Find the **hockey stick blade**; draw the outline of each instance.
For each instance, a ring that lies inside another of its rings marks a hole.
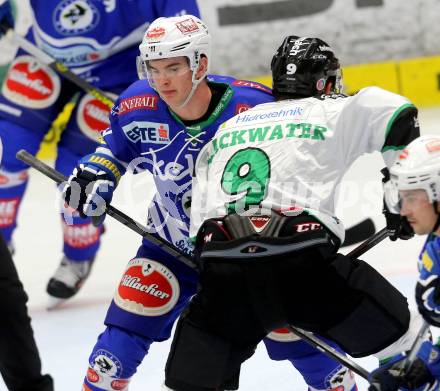
[[[345,233],[345,239],[341,247],[346,247],[366,240],[376,233],[376,226],[371,218],[367,218],[353,226],[347,229]]]

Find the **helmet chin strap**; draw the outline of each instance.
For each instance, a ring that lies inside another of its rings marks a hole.
[[[195,73],[196,75],[196,70],[193,70],[192,81],[192,86],[191,90],[186,98],[181,105],[178,106],[178,108],[182,108],[187,105],[190,100],[193,96],[199,83],[203,80],[206,75],[207,71],[206,69],[205,73],[198,79],[196,79]]]
[[[185,100],[184,99],[183,103],[178,106],[178,108],[182,108],[187,105],[190,100],[194,94],[198,84],[193,82],[191,91],[189,93]]]
[[[432,232],[434,232],[438,230],[440,226],[440,214],[437,209],[438,209],[438,202],[436,201],[434,201],[433,204],[434,211],[437,216],[438,216],[436,222],[433,227]]]

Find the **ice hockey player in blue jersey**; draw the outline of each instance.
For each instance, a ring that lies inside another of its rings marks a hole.
[[[77,105],[58,145],[56,168],[66,175],[70,174],[78,159],[82,156],[95,150],[99,131],[107,127],[109,109],[104,103],[81,91],[27,53],[19,49],[4,80],[0,97],[0,136],[4,141],[4,160],[0,169],[0,231],[11,248],[18,210],[26,188],[28,177],[26,165],[15,158],[16,152],[23,148],[32,153],[36,153],[52,122],[74,95],[79,92]],[[173,16],[187,13],[198,15],[196,0],[134,0],[130,1],[114,0],[30,0],[33,16],[33,24],[26,37],[51,56],[64,63],[76,73],[114,98],[137,79],[135,60],[138,52],[138,45],[148,24],[160,16]],[[74,216],[73,221],[61,219],[64,241],[62,261],[47,286],[52,305],[75,294],[87,277],[98,249],[103,228],[92,226],[91,221]],[[0,22],[3,26],[12,25],[9,1],[0,0]]]
[[[69,179],[64,192],[64,199],[84,215],[93,214],[100,200],[110,201],[120,178],[129,166],[136,170],[147,170],[152,173],[157,192],[149,206],[148,228],[190,256],[194,249],[188,238],[192,177],[196,158],[200,150],[213,136],[220,125],[227,119],[259,103],[273,101],[270,89],[257,83],[220,76],[207,76],[210,53],[210,36],[205,25],[196,16],[175,18],[160,18],[150,25],[140,46],[139,72],[142,79],[131,85],[118,99],[110,117],[110,127],[102,132],[103,143],[95,152],[81,159]],[[126,390],[130,380],[152,344],[169,338],[173,324],[197,290],[198,274],[191,268],[144,239],[135,257],[128,262],[105,319],[106,329],[99,337],[89,359],[89,366],[83,390]],[[356,385],[352,373],[307,344],[280,330],[272,334],[267,346],[270,357],[276,360],[288,359],[301,372],[310,390],[329,390],[342,387],[346,390],[356,390]],[[87,188],[92,182],[93,190],[88,196],[78,190]],[[236,134],[228,142],[241,143],[241,134]]]
[[[428,235],[419,257],[418,268],[420,273],[416,288],[416,300],[419,312],[428,323],[440,328],[440,174],[440,135],[424,135],[411,142],[400,155],[390,170],[390,181],[385,186],[388,206],[406,218],[416,234],[421,235]],[[393,391],[398,389],[425,390],[435,391],[440,390],[440,340],[434,346],[429,342],[424,342],[421,347],[416,360],[406,373],[395,370],[401,363],[405,356],[401,355],[392,358],[372,374],[372,391]]]

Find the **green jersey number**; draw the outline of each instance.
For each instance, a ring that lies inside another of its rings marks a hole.
[[[247,210],[252,205],[259,205],[267,194],[267,189],[270,178],[270,161],[268,156],[263,150],[255,148],[247,148],[237,152],[230,158],[225,167],[221,180],[222,190],[229,195],[243,195],[231,202],[225,203],[229,213],[234,212],[239,213],[240,211]]]

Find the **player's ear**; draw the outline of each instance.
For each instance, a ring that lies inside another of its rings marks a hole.
[[[200,59],[199,67],[198,67],[196,75],[196,79],[198,79],[206,74],[208,67],[208,59],[206,56],[202,55]]]

